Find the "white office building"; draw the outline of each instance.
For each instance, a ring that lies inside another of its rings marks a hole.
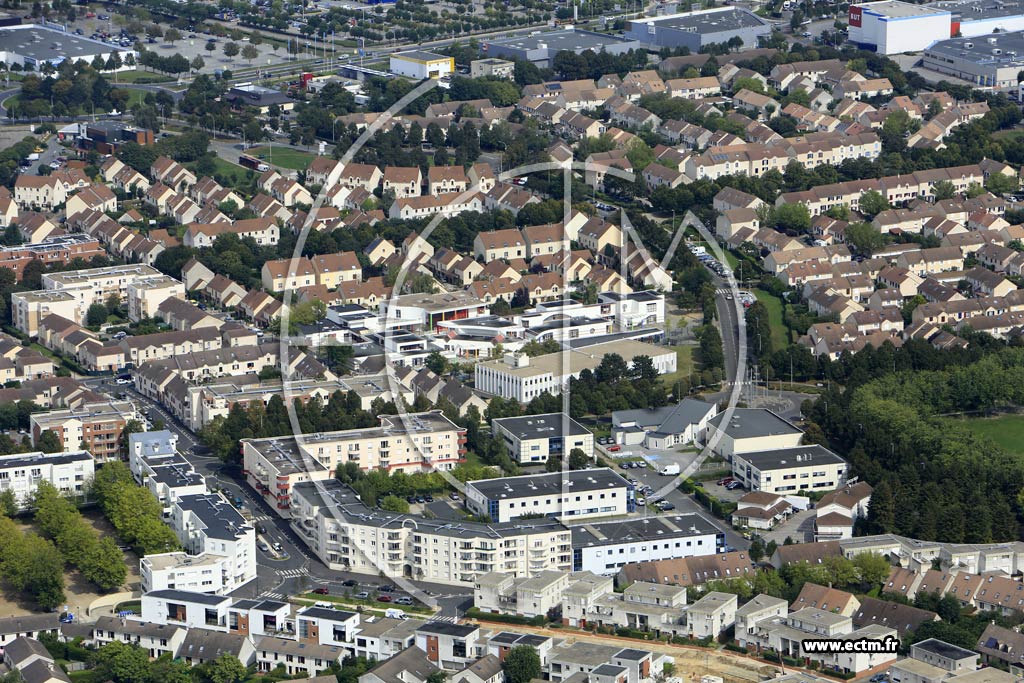
[[[593,434],[582,425],[564,413],[551,413],[547,414],[492,419],[492,434],[504,443],[512,459],[520,464],[537,464],[546,463],[549,458],[567,456],[574,449],[581,450],[589,458],[593,459]]]
[[[846,484],[849,466],[847,462],[840,456],[817,444],[810,444],[790,448],[734,454],[732,461],[732,475],[751,491],[759,491],[781,495],[789,495],[802,491],[831,491]]]
[[[880,0],[882,1],[850,5],[848,16],[848,36],[850,41],[862,47],[887,55],[922,50],[928,47],[937,40],[949,38],[951,34],[951,12],[944,9],[894,0]]]

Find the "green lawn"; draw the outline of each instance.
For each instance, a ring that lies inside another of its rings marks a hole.
[[[1016,455],[1024,455],[1024,415],[1005,415],[1000,417],[988,418],[949,418],[953,421],[980,436],[988,437],[1007,452]]]
[[[689,376],[695,367],[694,353],[697,347],[694,345],[681,345],[670,347],[676,351],[677,357],[677,368],[676,372],[663,375],[662,379],[665,384],[670,387],[679,379]]]
[[[1024,136],[1024,130],[1016,129],[1011,129],[1009,130],[1002,130],[992,133],[992,138],[999,140],[1007,140],[1016,141],[1017,138]]]
[[[315,154],[285,147],[277,147],[257,146],[249,149],[247,153],[253,156],[261,157],[268,163],[279,167],[297,170],[305,170],[314,158]]]
[[[772,341],[774,349],[781,349],[787,347],[789,343],[788,331],[783,322],[783,305],[780,299],[760,289],[754,289],[754,293],[758,301],[764,304],[768,310],[771,330],[772,334]]]
[[[117,73],[115,87],[117,83],[146,84],[165,83],[177,80],[170,76],[146,71],[134,70],[132,71],[125,71]],[[113,83],[115,75],[111,74],[107,79]]]

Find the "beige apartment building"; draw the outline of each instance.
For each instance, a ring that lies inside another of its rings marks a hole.
[[[127,301],[130,320],[135,321],[156,316],[158,307],[170,298],[185,299],[185,288],[183,283],[171,277],[162,275],[146,278],[130,283],[127,288]]]
[[[128,286],[148,278],[158,278],[167,277],[154,267],[143,264],[128,264],[90,269],[51,273],[47,273],[42,276],[43,290],[62,290],[72,292],[88,305],[95,303],[102,303],[112,294],[116,294],[124,301],[128,300]]]
[[[52,314],[71,320],[79,324],[84,323],[88,305],[80,301],[78,297],[69,292],[49,290],[11,293],[12,319],[16,328],[31,337],[38,336],[41,320]]]
[[[511,524],[489,524],[432,520],[368,508],[359,501],[352,490],[332,477],[320,483],[299,483],[292,491],[292,527],[314,553],[330,568],[371,575],[403,576],[422,580],[472,586],[480,576],[497,571],[516,577],[532,577],[547,571],[568,572],[572,563],[571,531],[559,522],[551,520],[519,520]]]
[[[84,404],[78,408],[37,413],[31,415],[30,428],[32,443],[36,445],[45,431],[52,431],[60,440],[64,452],[72,452],[84,449],[89,451],[98,463],[120,459],[120,442],[123,431],[129,421],[138,420],[139,416],[130,401],[110,401]]]
[[[465,459],[465,430],[449,420],[439,410],[398,416],[388,415],[380,416],[381,424],[377,427],[287,437],[243,440],[243,473],[250,485],[285,517],[288,513],[292,488],[296,484],[309,481],[320,481],[331,478],[338,466],[350,462],[357,463],[362,470],[381,469],[414,472],[452,469]]]

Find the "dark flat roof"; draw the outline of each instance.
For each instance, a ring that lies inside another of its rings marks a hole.
[[[952,659],[977,658],[978,654],[975,652],[935,638],[931,638],[917,643],[912,646],[935,654],[947,658]]]
[[[749,408],[736,408],[730,416],[728,411],[718,414],[708,422],[721,429],[726,416],[730,418],[723,430],[733,439],[751,438],[785,434],[801,434],[802,430],[770,410]]]
[[[153,591],[146,593],[146,597],[154,597],[169,600],[177,600],[197,603],[209,605],[219,605],[224,603],[225,601],[230,602],[232,598],[225,596],[221,596],[181,590],[168,589]]]
[[[534,439],[541,438],[562,437],[566,435],[564,431],[566,425],[568,425],[568,435],[572,436],[590,433],[585,427],[564,413],[550,413],[548,414],[522,416],[496,419],[492,422],[499,425],[519,439]]]
[[[432,633],[442,635],[463,638],[479,630],[479,626],[475,624],[453,624],[446,622],[435,621],[428,622],[418,628],[418,632]]]
[[[720,532],[714,525],[697,512],[677,515],[664,515],[596,524],[584,524],[572,527],[572,546],[576,548],[612,545],[650,540],[691,537],[701,535],[716,535]]]
[[[753,452],[737,454],[733,457],[743,459],[758,470],[765,471],[784,469],[789,469],[795,466],[806,466],[826,464],[837,464],[846,462],[843,458],[820,445],[813,444],[767,451]]]
[[[627,488],[630,483],[620,475],[609,468],[559,472],[467,482],[467,486],[475,489],[488,499],[507,499],[524,498],[575,491],[589,491],[613,488]]]

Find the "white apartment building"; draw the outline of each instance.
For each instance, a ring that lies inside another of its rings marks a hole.
[[[594,523],[572,527],[573,571],[587,571],[602,575],[614,574],[627,563],[716,554],[724,549],[725,535],[699,513],[679,514],[603,523]]]
[[[61,453],[46,453],[38,452],[0,456],[0,491],[13,490],[18,506],[25,507],[41,481],[47,481],[65,495],[82,495],[95,472],[95,461],[87,451],[70,451]]]
[[[734,454],[732,460],[732,472],[734,477],[750,490],[783,495],[790,495],[799,491],[831,491],[846,484],[849,467],[848,463],[838,455],[817,444],[812,444],[774,450]]]
[[[123,302],[128,300],[128,289],[131,284],[148,278],[162,278],[167,277],[154,267],[144,264],[127,264],[82,270],[45,273],[42,277],[43,290],[60,290],[72,292],[88,305],[95,303],[102,303],[112,294],[117,293]]]
[[[127,289],[127,301],[130,320],[135,321],[156,316],[158,307],[168,299],[172,298],[185,299],[185,287],[183,282],[162,274],[154,277],[143,278],[128,284]]]
[[[382,617],[371,623],[361,623],[356,630],[353,646],[354,656],[367,658],[382,662],[413,646],[415,642],[415,630],[425,622],[415,619],[402,619]]]
[[[140,581],[143,592],[170,590],[188,591],[216,595],[223,595],[237,588],[229,579],[233,571],[233,559],[225,555],[205,554],[193,555],[183,552],[164,553],[148,555],[140,559]]]
[[[465,492],[467,507],[476,514],[486,516],[495,522],[507,522],[522,516],[540,514],[550,517],[581,519],[624,515],[636,510],[634,487],[619,474],[608,468],[598,468],[466,482]]]
[[[243,473],[250,485],[283,515],[288,515],[290,490],[297,482],[320,481],[332,477],[338,465],[354,461],[362,470],[381,469],[413,472],[452,469],[465,458],[465,431],[438,411],[401,415],[381,415],[379,427],[285,437],[243,440]]]
[[[568,572],[545,571],[529,578],[519,578],[500,572],[491,572],[477,578],[474,587],[474,607],[484,612],[508,614],[529,617],[547,615],[549,611],[561,604],[563,591],[571,584],[571,576]]]
[[[84,304],[73,293],[62,291],[41,290],[11,293],[12,319],[15,327],[30,337],[37,337],[41,321],[52,314],[66,318],[80,324],[84,324],[88,305]]]
[[[322,482],[298,483],[292,489],[291,526],[312,551],[331,569],[375,575],[405,576],[421,580],[471,586],[478,576],[494,570],[525,577],[546,570],[568,570],[572,561],[572,534],[563,524],[550,520],[521,520],[505,524],[433,520],[368,508],[359,501],[351,489],[333,478]]]
[[[566,457],[575,449],[581,450],[589,458],[593,459],[593,433],[564,413],[550,413],[548,414],[492,419],[492,434],[503,441],[512,459],[521,464],[538,464],[547,462],[550,457]]]
[[[256,578],[256,531],[245,519],[220,493],[212,494],[181,496],[173,504],[169,523],[186,551],[193,556],[213,555],[228,558],[221,581],[222,585],[230,591],[242,586]],[[211,578],[209,586],[200,588],[205,592],[214,590],[215,580]]]
[[[734,625],[738,603],[738,597],[734,594],[713,591],[706,594],[699,600],[686,608],[685,615],[687,632],[691,638],[700,639],[711,637],[716,638],[725,630]]]
[[[142,482],[142,474],[143,464],[148,460],[177,455],[177,444],[178,438],[176,434],[168,430],[153,431],[133,433],[129,435],[128,462],[131,471],[138,481]]]
[[[233,601],[231,597],[181,590],[154,590],[144,592],[141,599],[141,620],[145,622],[182,626],[188,629],[202,629],[226,632],[228,628],[228,611]]]
[[[546,392],[558,396],[571,378],[577,378],[584,369],[592,370],[598,367],[606,354],[618,354],[631,366],[633,357],[644,355],[651,358],[655,367],[661,375],[675,372],[677,365],[677,354],[670,349],[640,342],[627,340],[604,343],[530,358],[524,354],[506,354],[504,359],[479,363],[475,366],[475,386],[478,391],[525,403]]]
[[[619,330],[629,330],[657,325],[665,323],[665,298],[663,293],[650,290],[645,290],[622,294],[611,292],[599,293],[598,300],[603,312],[607,310],[607,315],[611,316]]]

